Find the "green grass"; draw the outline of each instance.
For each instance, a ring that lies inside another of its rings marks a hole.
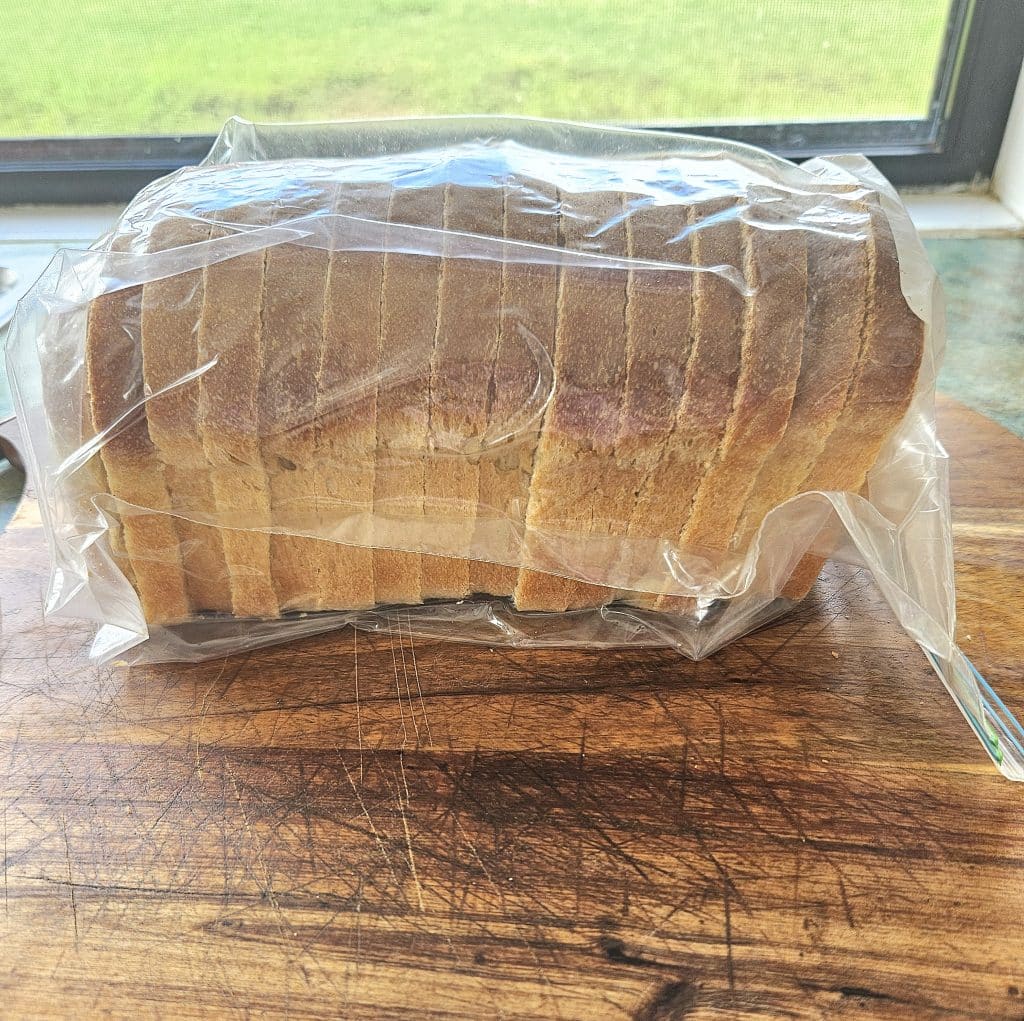
[[[22,0],[4,5],[4,65],[0,73],[0,137],[214,131],[232,113],[255,119],[295,120],[426,113],[502,112],[623,122],[871,118],[925,116],[948,5],[942,0],[381,0]]]

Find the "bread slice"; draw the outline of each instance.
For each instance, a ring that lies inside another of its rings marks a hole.
[[[373,499],[377,434],[377,395],[381,332],[381,304],[384,252],[345,247],[359,243],[351,238],[360,228],[357,223],[339,220],[334,223],[325,290],[322,351],[318,375],[317,414],[317,468],[322,536],[335,541],[322,544],[316,567],[317,606],[326,609],[363,609],[374,605]],[[345,185],[339,187],[333,205],[333,214],[386,223],[391,193],[390,182]]]
[[[100,454],[110,494],[125,505],[120,511],[125,550],[129,558],[144,615],[149,624],[169,624],[189,618],[191,608],[186,590],[181,557],[181,540],[171,508],[164,471],[149,435],[144,397],[140,330],[142,286],[130,286],[104,293],[89,304],[85,356],[87,385],[93,432],[98,435],[110,430],[103,440]],[[130,243],[126,237],[113,240],[112,251],[127,249]]]
[[[162,461],[173,509],[181,514],[176,525],[182,542],[181,557],[192,611],[231,611],[231,597],[221,533],[217,528],[196,522],[187,515],[211,515],[216,509],[202,444],[197,429],[199,381],[183,382],[198,366],[197,332],[203,301],[203,272],[201,268],[146,282],[143,288],[141,320],[142,357],[149,432],[158,458]],[[150,236],[150,250],[165,251],[208,241],[211,225],[198,219],[172,217],[156,222]]]
[[[635,535],[677,542],[689,519],[694,500],[708,468],[715,462],[731,416],[740,369],[745,305],[742,282],[725,270],[735,267],[742,249],[742,226],[739,218],[740,200],[735,194],[698,200],[688,211],[691,264],[695,266],[690,285],[690,349],[686,363],[683,396],[676,409],[672,431],[663,444],[655,468],[644,478],[630,525]],[[629,602],[647,608],[655,606],[661,596],[639,592],[624,595]],[[679,306],[685,306],[685,290]]]
[[[796,494],[817,460],[842,411],[862,347],[869,285],[868,272],[867,205],[853,197],[843,206],[852,215],[862,214],[865,229],[855,234],[813,230],[807,232],[808,266],[807,310],[799,379],[788,423],[782,439],[765,460],[748,497],[733,538],[732,549],[744,552],[767,513]]]
[[[127,551],[121,516],[106,504],[102,508],[107,527],[107,549],[114,563],[132,588],[138,593],[138,585],[131,559]],[[97,452],[82,469],[86,476],[80,481],[81,491],[90,502],[99,494],[110,494],[110,487],[101,454]],[[79,408],[82,418],[76,449],[92,437],[94,428],[88,396],[79,394],[82,403]],[[86,557],[91,569],[106,573],[105,568],[91,550],[86,550]],[[90,518],[93,513],[90,509],[87,514]]]
[[[621,555],[629,574],[642,576],[649,570],[644,561],[651,558],[647,540],[662,540],[678,531],[680,507],[657,486],[664,479],[659,473],[674,463],[665,449],[672,442],[678,412],[685,392],[686,374],[692,348],[692,310],[695,274],[682,269],[659,269],[636,265],[630,270],[627,309],[627,373],[623,413],[617,443],[617,457],[633,469],[622,499],[633,503],[623,507],[625,547]],[[626,223],[631,259],[688,266],[693,260],[691,228],[697,221],[697,210],[692,204],[680,202],[636,205]],[[659,586],[665,565],[652,562],[650,584]],[[616,596],[633,601],[653,601],[654,597],[623,591]]]
[[[745,209],[740,229],[741,239],[734,258],[741,259],[748,293],[744,302],[740,370],[726,427],[717,450],[709,458],[679,540],[680,549],[706,557],[712,564],[728,549],[740,515],[764,461],[781,439],[790,415],[801,364],[807,289],[807,260],[806,233],[784,228],[796,211],[779,196],[762,196]],[[683,611],[692,607],[688,601],[662,596],[657,608]],[[720,315],[720,310],[710,307],[702,310],[704,315]]]
[[[550,393],[552,360],[554,355],[559,269],[552,252],[537,252],[532,262],[526,249],[506,253],[502,266],[498,341],[491,377],[487,432],[491,444],[482,455],[479,470],[479,500],[473,545],[478,554],[503,554],[510,563],[518,559],[522,552],[512,541],[521,541],[528,505],[531,480],[544,407]],[[554,249],[559,245],[558,189],[545,181],[520,179],[508,183],[503,212],[504,238]],[[470,588],[474,592],[508,597],[513,594],[518,578],[519,568],[484,560],[473,560],[470,570]]]
[[[901,285],[898,257],[888,218],[875,199],[871,204],[871,223],[867,253],[869,285],[864,339],[844,406],[815,464],[799,487],[799,491],[828,490],[858,492],[887,438],[905,416],[914,393],[924,351],[925,325],[908,306]],[[805,555],[784,588],[783,595],[796,601],[805,597],[825,562],[822,557]]]
[[[47,382],[41,393],[54,456],[62,466],[56,483],[59,487],[58,527],[65,541],[73,546],[93,580],[118,583],[111,575],[111,566],[136,588],[135,576],[125,546],[120,516],[106,498],[110,490],[100,451],[96,449],[87,458],[83,447],[93,440],[95,431],[90,393],[87,387],[87,366],[83,361],[79,340],[83,326],[87,329],[88,309],[70,308],[61,316],[63,323],[52,331],[56,342],[41,346],[38,352],[41,376]],[[53,586],[59,585],[62,594],[69,592],[62,579],[55,579]],[[92,541],[98,526],[103,529],[102,542]],[[64,568],[61,561],[54,571]]]
[[[270,561],[273,584],[281,611],[317,608],[316,581],[323,544],[316,539],[320,525],[316,478],[318,373],[323,345],[323,314],[329,259],[328,249],[311,244],[283,243],[266,249],[262,294],[261,365],[259,392],[259,423],[261,456],[269,487],[272,527]],[[279,224],[332,207],[334,191],[329,185],[325,191],[311,183],[303,196],[286,206],[278,205],[273,216]]]
[[[453,556],[425,556],[422,561],[421,595],[424,600],[434,598],[459,599],[471,594],[470,556],[480,495],[480,449],[488,427],[488,398],[499,335],[502,261],[496,250],[491,259],[468,253],[464,234],[501,238],[505,188],[496,180],[479,186],[448,182],[444,203],[444,256],[441,267],[436,338],[430,364],[429,433],[432,448],[425,476],[425,515],[437,542]]]
[[[524,542],[526,562],[537,564],[559,559],[557,540],[607,534],[615,528],[618,514],[614,481],[609,482],[619,422],[626,368],[625,330],[627,270],[593,265],[568,264],[562,266],[559,282],[555,359],[557,385],[543,423],[530,489]],[[627,196],[620,192],[560,193],[560,226],[562,247],[576,251],[624,254],[626,250],[625,219]],[[520,570],[514,599],[518,609],[560,611],[604,602],[609,590],[528,568]],[[577,570],[579,565],[565,563],[566,571]]]
[[[219,519],[224,523],[223,541],[234,616],[272,618],[279,615],[279,601],[272,582],[270,556],[271,503],[269,485],[260,450],[260,375],[264,359],[261,316],[266,251],[261,250],[209,264],[204,268],[204,295],[197,340],[199,366],[210,366],[200,375],[198,425]],[[231,223],[268,224],[273,204],[259,206],[241,206],[217,212],[217,218],[226,225],[213,225],[211,240],[232,234]]]
[[[441,255],[417,254],[401,251],[403,232],[388,230],[382,284],[380,366],[377,406],[377,446],[374,482],[374,571],[375,601],[381,605],[422,602],[422,555],[404,550],[416,542],[424,524],[424,459],[429,433],[430,360],[435,340],[441,268]],[[389,209],[389,224],[438,229],[442,228],[445,185],[401,178],[392,191]]]

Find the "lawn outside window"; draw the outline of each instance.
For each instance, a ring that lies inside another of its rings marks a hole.
[[[1017,0],[906,0],[899,4],[845,0],[724,0],[534,0],[522,4],[499,0],[387,0],[368,6],[292,0],[270,5],[248,0],[215,0],[196,8],[165,0],[113,0],[102,5],[58,6],[54,0],[14,8],[6,19],[8,87],[0,105],[0,202],[123,201],[149,180],[201,158],[224,120],[236,114],[252,120],[285,121],[435,114],[504,113],[687,130],[748,141],[793,159],[840,151],[864,151],[897,183],[967,182],[990,176],[1024,49],[1024,6]]]

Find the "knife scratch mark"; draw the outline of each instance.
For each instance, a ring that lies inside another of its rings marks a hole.
[[[250,843],[255,851],[257,860],[262,870],[265,884],[265,893],[277,916],[277,923],[280,934],[284,938],[285,930],[283,922],[283,915],[273,888],[269,872],[262,851],[261,844],[255,835],[246,812],[239,787],[229,761],[225,757],[224,765],[232,784],[237,802]]]
[[[367,807],[357,786],[343,758],[341,764],[343,770],[356,798],[361,810],[369,825],[370,829],[379,849],[389,868],[396,883],[400,885],[400,880],[388,853],[381,835],[368,811]]]
[[[217,676],[211,683],[203,694],[196,734],[195,757],[195,771],[197,776],[202,780],[202,774],[200,758],[200,745],[201,733],[208,710],[208,703],[209,697],[213,689],[221,679],[227,664],[226,658],[224,664]]]
[[[420,733],[416,713],[413,706],[412,696],[405,650],[401,617],[399,614],[398,619],[398,625],[399,647],[401,653],[402,667],[405,685],[406,695],[408,700],[409,708],[416,736],[416,747],[420,748]],[[401,691],[398,696],[401,698]]]
[[[402,749],[406,745],[408,734],[406,725],[404,708],[402,698],[394,640],[394,633],[389,619],[388,625],[388,629],[390,640],[398,702],[401,716],[402,734]]]
[[[728,989],[735,990],[735,978],[733,954],[733,943],[731,917],[731,909],[729,891],[729,883],[723,882],[722,889],[724,913],[724,932],[726,947],[726,966]]]
[[[411,615],[407,613],[407,624],[410,643],[410,649],[414,674],[421,710],[423,716],[427,737],[427,748],[432,747],[433,743],[429,722],[426,711],[423,693],[419,675],[414,643],[414,639],[411,622]]]
[[[65,852],[67,873],[73,918],[73,922],[76,946],[78,945],[79,937],[79,933],[75,887],[72,876],[69,841],[67,832],[66,817],[63,812],[61,815],[61,825],[65,846]]]
[[[495,892],[497,899],[502,911],[506,913],[505,893],[495,881],[483,861],[476,847],[463,826],[458,816],[453,815],[453,820],[455,825],[480,868],[485,878]]]
[[[361,926],[364,880],[361,875],[358,882],[357,891],[356,914],[356,925],[355,929],[356,943],[356,956],[355,965],[357,977],[358,977],[358,969],[361,958],[362,950],[362,941]]]
[[[364,779],[364,764],[359,685],[358,642],[358,629],[353,627],[354,678],[356,719],[360,784]]]
[[[5,800],[3,806],[3,844],[2,851],[3,857],[4,889],[5,915],[9,915],[8,865],[7,846],[7,805]]]
[[[406,805],[410,802],[410,797],[404,764],[404,754],[400,753],[399,760],[403,785],[405,793],[404,802],[400,791],[398,799],[407,846],[411,873],[416,889],[418,903],[421,914],[425,913],[425,909],[421,884],[418,876],[406,811]]]

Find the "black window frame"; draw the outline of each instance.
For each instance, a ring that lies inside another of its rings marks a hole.
[[[982,182],[992,174],[1024,58],[1024,2],[1020,0],[953,0],[928,118],[772,124],[645,125],[667,130],[730,138],[754,144],[794,160],[831,153],[859,152],[871,157],[882,172],[899,187]],[[202,159],[214,140],[212,134],[171,137],[105,137],[42,139],[0,139],[0,204],[39,203],[126,201],[150,180]]]

